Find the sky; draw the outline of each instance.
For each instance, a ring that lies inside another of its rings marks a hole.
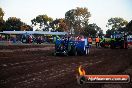
[[[87,10],[91,13],[91,17],[89,19],[89,23],[95,23],[104,30],[104,33],[107,30],[106,25],[108,21],[111,17],[121,17],[128,21],[132,20],[132,9],[131,11],[132,5],[132,1],[130,0],[0,0],[0,7],[2,8],[5,13],[4,18],[6,20],[10,17],[16,17],[21,19],[21,21],[22,21],[30,25],[31,25],[31,20],[37,16],[39,15],[46,14],[54,19],[59,18],[63,18],[65,17],[65,13],[69,10],[74,9],[77,7],[85,7],[89,9]]]

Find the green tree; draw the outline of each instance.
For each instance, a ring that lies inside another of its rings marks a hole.
[[[5,21],[1,19],[0,20],[0,31],[6,30],[5,29],[6,25],[5,27]]]
[[[102,31],[100,27],[99,27],[94,23],[92,24],[88,24],[85,28],[83,33],[85,36],[89,36],[94,37],[97,35],[102,36],[103,34],[103,29]]]
[[[27,23],[22,23],[24,24],[20,26],[20,30],[23,31],[33,31],[33,28],[29,25],[25,24]]]
[[[5,28],[5,21],[3,20],[4,12],[1,7],[0,10],[0,31],[3,31]]]
[[[66,22],[64,18],[60,18],[62,19],[57,19],[51,22],[50,25],[52,29],[52,31],[55,31],[62,32],[67,30],[67,27]]]
[[[37,17],[31,20],[33,28],[35,26],[39,26],[39,29],[42,29],[44,31],[49,31],[49,30],[50,25],[48,24],[54,20],[52,18],[47,16],[48,15],[38,15]]]
[[[114,17],[116,18],[111,18],[109,19],[107,25],[105,26],[109,28],[108,29],[106,32],[108,34],[112,34],[116,31],[124,31],[123,28],[124,27],[128,24],[128,22],[122,18],[118,17]]]
[[[84,24],[88,23],[89,18],[91,15],[87,8],[83,8],[77,7],[76,9],[72,9],[66,12],[65,15],[66,22],[69,28],[68,28],[70,33],[74,32],[76,34],[74,35],[78,35],[82,33],[83,32],[86,25]]]
[[[108,29],[106,32],[107,36],[109,37],[116,31],[114,29],[110,29],[112,30]]]
[[[126,25],[126,29],[129,34],[132,34],[132,20]]]
[[[0,20],[3,20],[4,12],[1,7],[0,9]]]
[[[9,17],[6,21],[5,26],[6,24],[6,28],[5,31],[15,31],[13,30],[17,31],[20,31],[21,30],[21,26],[24,24],[21,20],[20,18],[13,17]]]
[[[98,36],[101,37],[104,35],[103,32],[104,31],[100,29],[98,33]]]

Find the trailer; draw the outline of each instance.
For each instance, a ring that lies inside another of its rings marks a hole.
[[[80,55],[88,55],[89,53],[89,44],[87,40],[87,38],[86,38],[82,40],[76,40],[64,39],[56,40],[55,45],[55,50],[54,55],[67,55],[65,56],[71,55],[75,55],[73,56]]]

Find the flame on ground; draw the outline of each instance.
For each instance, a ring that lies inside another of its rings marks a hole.
[[[82,76],[86,74],[85,70],[81,67],[83,66],[79,66],[78,71],[79,69],[79,74]]]

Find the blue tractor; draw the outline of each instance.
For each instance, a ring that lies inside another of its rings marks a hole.
[[[80,55],[85,55],[89,54],[89,44],[87,40],[88,39],[78,40],[71,40],[68,38],[66,39],[60,39],[56,40],[55,45],[55,53],[53,54],[58,55],[67,55],[65,56],[71,55],[75,55],[73,56]]]

